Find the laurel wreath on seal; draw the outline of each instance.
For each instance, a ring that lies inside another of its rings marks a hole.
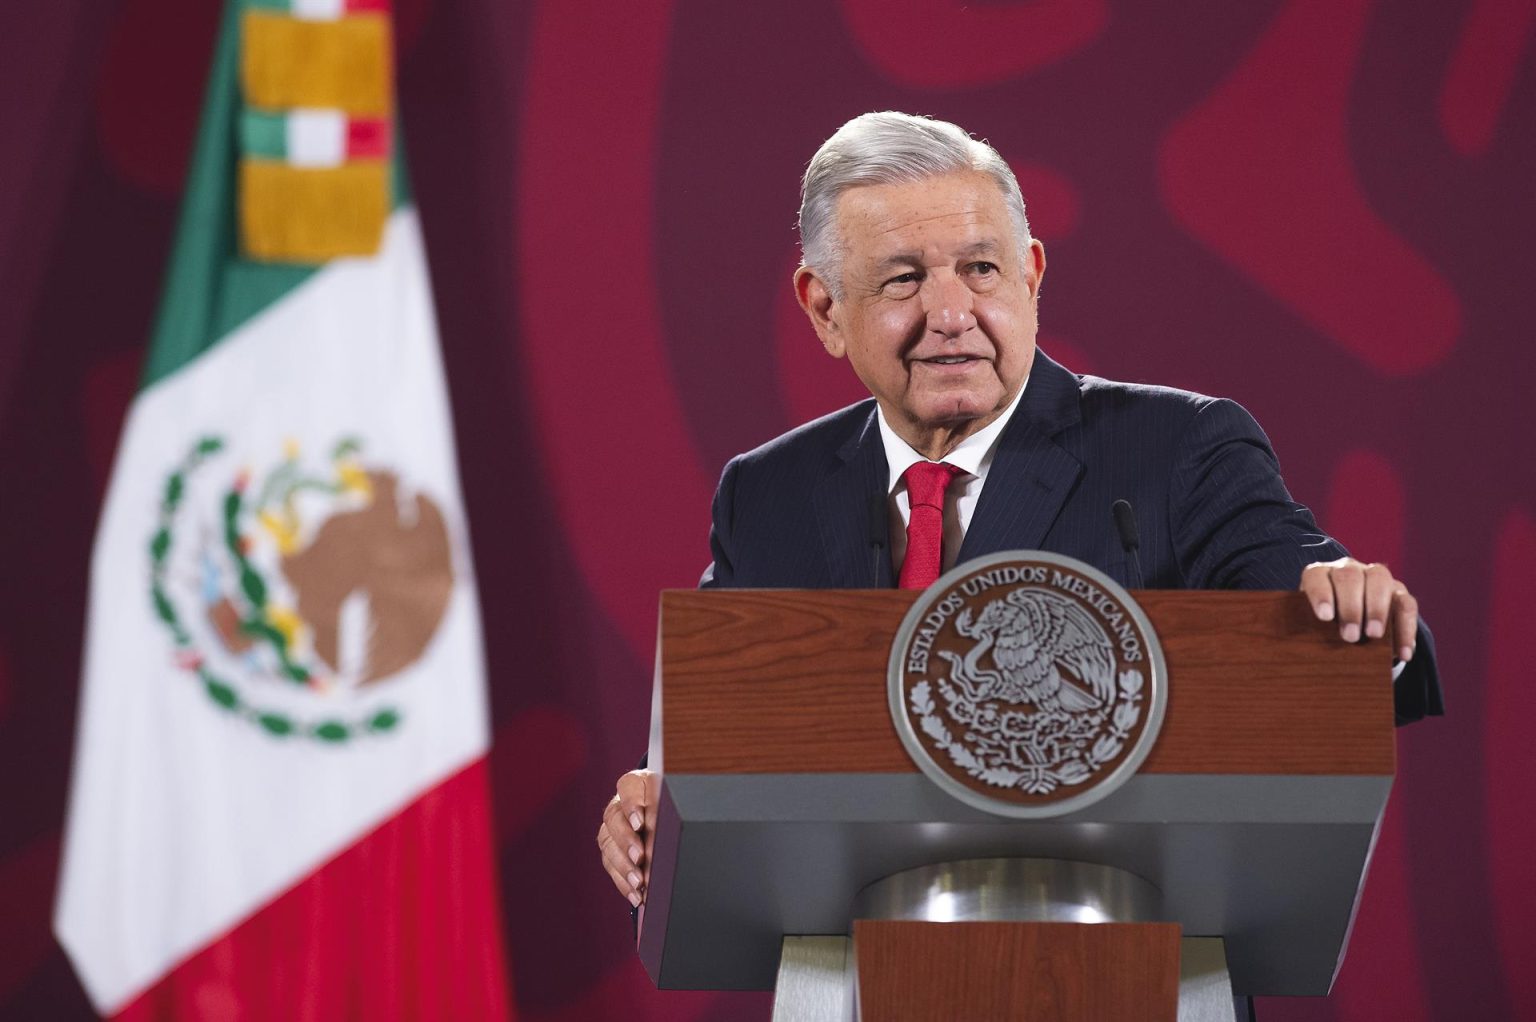
[[[1144,676],[1133,668],[1118,675],[1119,698],[1112,708],[1090,713],[1069,713],[1061,710],[1026,713],[972,701],[945,677],[937,681],[949,718],[966,726],[962,741],[957,741],[938,713],[929,682],[920,682],[909,691],[909,705],[926,736],[968,775],[996,787],[1015,788],[1031,795],[1048,795],[1060,786],[1081,784],[1120,754],[1142,714]],[[1107,720],[1108,730],[1100,733]]]
[[[333,746],[344,744],[356,737],[393,733],[403,717],[394,707],[377,710],[360,720],[348,721],[332,717],[307,721],[249,702],[228,680],[215,673],[184,623],[182,615],[167,591],[166,578],[175,532],[175,518],[185,495],[188,478],[207,460],[224,449],[224,440],[213,435],[199,439],[165,481],[154,534],[150,542],[151,578],[150,594],[156,616],[168,630],[175,646],[175,663],[199,679],[207,696],[223,710],[247,720],[276,738],[305,737]],[[309,685],[313,679],[310,670],[292,659],[287,638],[265,619],[268,584],[248,558],[239,523],[245,511],[244,481],[239,481],[225,493],[222,507],[224,546],[235,564],[248,611],[240,620],[241,632],[269,646],[277,659],[279,676],[297,685]],[[349,439],[338,445],[332,457],[342,457],[357,450],[357,442]]]

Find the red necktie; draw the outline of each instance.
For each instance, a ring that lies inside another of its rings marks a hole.
[[[904,474],[910,508],[910,515],[907,531],[907,549],[900,573],[899,586],[904,589],[924,589],[939,577],[943,550],[943,514],[945,495],[949,484],[963,471],[949,464],[920,461],[910,466]]]

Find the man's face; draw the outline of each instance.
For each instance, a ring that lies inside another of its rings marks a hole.
[[[1002,192],[987,174],[968,170],[911,183],[854,187],[840,195],[836,225],[843,248],[843,298],[833,300],[830,288],[807,267],[796,273],[796,292],[830,355],[848,358],[856,374],[879,403],[893,429],[918,451],[936,458],[997,417],[1017,393],[1029,373],[1035,349],[1038,289],[1044,269],[1044,249],[1037,240],[1021,253]]]

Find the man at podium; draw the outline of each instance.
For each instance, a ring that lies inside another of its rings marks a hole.
[[[1169,388],[1127,384],[1071,373],[1036,348],[1039,296],[1046,265],[1044,247],[1031,235],[1017,179],[995,149],[951,123],[884,111],[847,122],[817,151],[804,174],[800,222],[803,262],[793,278],[797,298],[830,356],[848,361],[872,398],[804,425],[728,463],[715,494],[706,587],[924,588],[956,564],[1002,550],[1038,549],[1077,557],[1133,588],[1302,589],[1320,620],[1337,622],[1341,642],[1389,642],[1397,660],[1392,681],[1399,724],[1442,712],[1431,641],[1410,591],[1385,565],[1360,563],[1320,530],[1309,511],[1289,497],[1267,438],[1249,414],[1233,402]],[[621,777],[597,835],[604,865],[620,893],[638,907],[644,896],[643,832],[657,800],[654,776],[636,770]]]

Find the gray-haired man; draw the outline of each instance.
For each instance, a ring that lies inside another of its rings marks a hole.
[[[1116,498],[1129,498],[1138,513],[1145,587],[1177,588],[1302,588],[1320,619],[1337,622],[1342,641],[1387,640],[1401,664],[1394,676],[1399,721],[1442,712],[1431,647],[1411,593],[1384,565],[1359,563],[1319,531],[1309,512],[1289,499],[1264,433],[1237,404],[1186,392],[1073,375],[1036,350],[1038,302],[1046,263],[1043,245],[1031,237],[1018,182],[995,150],[946,122],[887,112],[862,115],[844,125],[817,151],[804,177],[801,212],[803,263],[794,276],[795,293],[829,355],[846,359],[874,398],[812,422],[730,462],[716,492],[707,587],[849,587],[892,584],[908,556],[908,469],[944,462],[953,481],[943,493],[942,534],[931,543],[935,571],[1000,549],[1045,549],[1077,557],[1129,582],[1109,511]],[[658,779],[641,769],[621,776],[596,836],[605,867],[619,892],[638,907],[645,894],[644,832],[654,819]],[[885,501],[891,562],[870,563],[871,502]]]

